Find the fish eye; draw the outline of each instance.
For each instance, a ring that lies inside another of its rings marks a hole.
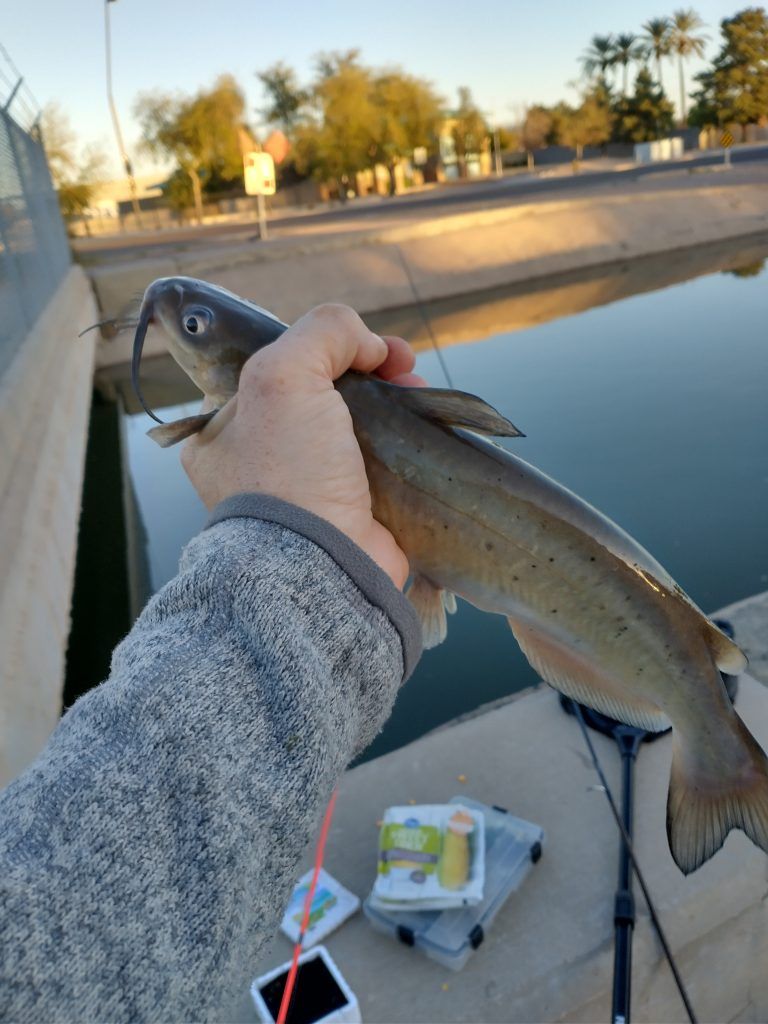
[[[202,334],[206,331],[210,324],[210,314],[204,310],[200,309],[195,309],[184,314],[182,318],[182,325],[186,333],[193,336],[197,336]]]

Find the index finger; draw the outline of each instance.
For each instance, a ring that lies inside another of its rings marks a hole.
[[[357,313],[348,306],[327,304],[315,308],[298,321],[274,343],[261,351],[264,358],[287,359],[290,365],[317,373],[333,381],[349,369],[371,373],[386,360],[389,350],[385,341],[367,328]]]

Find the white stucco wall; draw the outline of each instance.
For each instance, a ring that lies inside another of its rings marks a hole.
[[[95,332],[78,339],[78,332],[99,318],[90,285],[80,267],[73,266],[19,349],[7,371],[0,378],[0,644],[0,785],[5,784],[33,760],[56,724],[60,712],[85,455],[91,395]]]

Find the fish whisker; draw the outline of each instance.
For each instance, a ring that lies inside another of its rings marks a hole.
[[[124,330],[133,329],[138,325],[138,319],[133,319],[129,320],[117,318],[110,318],[90,325],[78,333],[78,338],[97,328],[108,327],[113,327],[118,333]]]

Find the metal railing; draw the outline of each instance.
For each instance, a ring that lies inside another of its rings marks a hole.
[[[70,266],[71,253],[37,125],[23,115],[20,120],[29,126],[23,129],[10,112],[11,104],[22,100],[18,84],[3,89],[4,79],[0,79],[0,376],[5,372],[23,339],[40,315]],[[21,114],[27,113],[24,105],[20,105]]]

